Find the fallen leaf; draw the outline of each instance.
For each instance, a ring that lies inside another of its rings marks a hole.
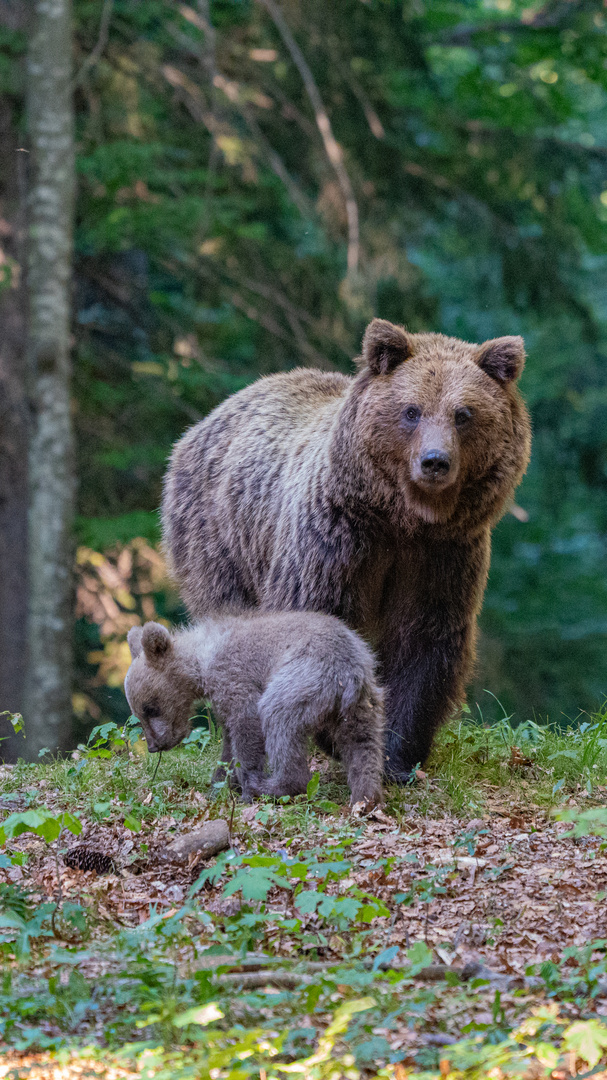
[[[368,817],[371,820],[394,826],[397,824],[394,818],[389,817],[380,807],[376,807],[369,812]]]
[[[513,745],[511,748],[511,755],[508,764],[510,768],[521,767],[528,767],[534,764],[532,760],[524,755],[523,755],[521,751],[517,746]]]
[[[510,827],[514,829],[520,829],[525,826],[525,821],[522,815],[515,813],[513,813],[510,818],[509,823]]]
[[[453,958],[453,954],[446,949],[439,946],[434,949],[435,952],[439,958],[446,966],[450,966]]]

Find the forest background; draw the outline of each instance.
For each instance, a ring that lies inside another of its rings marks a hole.
[[[470,697],[488,720],[500,714],[495,695],[515,720],[573,717],[602,703],[607,686],[607,10],[596,0],[467,0],[190,0],[75,0],[73,12],[73,79],[77,189],[74,232],[71,402],[76,445],[73,720],[68,717],[58,742],[69,748],[100,718],[124,719],[128,711],[121,684],[129,661],[126,632],[138,620],[184,618],[178,596],[167,582],[159,547],[158,505],[165,463],[174,439],[228,395],[261,375],[304,364],[350,372],[365,325],[372,315],[477,341],[504,334],[523,334],[530,354],[521,386],[534,418],[534,455],[514,509],[496,529],[490,579],[481,621],[480,666]],[[0,709],[23,709],[27,597],[27,440],[31,413],[26,369],[27,299],[25,267],[28,230],[27,0],[0,0],[0,320]],[[44,716],[25,716],[36,745],[44,745]]]

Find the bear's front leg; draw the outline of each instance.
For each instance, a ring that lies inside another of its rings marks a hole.
[[[474,661],[476,622],[486,580],[490,551],[488,531],[462,543],[436,543],[427,535],[423,542],[410,547],[393,577],[394,586],[390,595],[390,607],[378,647],[380,678],[385,690],[386,728],[385,777],[399,783],[407,783],[415,766],[425,763],[437,730],[464,700],[465,687]]]
[[[386,714],[384,772],[388,781],[404,784],[411,780],[412,770],[426,762],[437,728],[448,719],[463,697],[468,635],[463,629],[437,641],[418,634],[413,644],[394,640],[385,643],[380,650]]]

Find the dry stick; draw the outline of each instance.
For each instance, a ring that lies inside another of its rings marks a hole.
[[[203,74],[208,83],[208,94],[211,104],[210,109],[204,107],[199,86],[173,65],[165,65],[161,70],[168,83],[182,91],[184,104],[196,122],[202,122],[212,137],[212,141],[204,199],[208,201],[213,178],[219,158],[218,136],[229,133],[229,127],[220,109],[216,91],[221,89],[231,103],[240,113],[256,141],[257,155],[264,165],[268,165],[286,188],[292,201],[296,205],[303,217],[311,217],[312,209],[306,197],[289,173],[280,156],[265,137],[254,115],[245,103],[227,94],[228,80],[217,71],[214,55],[215,32],[205,12],[209,6],[207,0],[199,0],[200,13],[196,24],[203,28],[209,46],[197,53]]]
[[[99,60],[107,44],[109,33],[109,29],[114,0],[105,0],[101,16],[98,39],[95,46],[90,54],[84,61],[73,81],[73,89],[79,86],[88,72]]]
[[[323,334],[334,345],[335,339],[326,333],[306,311],[295,306],[274,287],[255,282],[250,279],[236,279],[222,266],[219,273],[209,260],[198,264],[193,268],[200,276],[213,279],[223,285],[225,280],[230,285],[237,284],[269,300],[280,308],[291,328],[297,345],[303,354],[311,359],[317,368],[333,371],[333,367],[322,354],[318,353],[305,336],[299,324],[300,320],[310,325],[318,336]],[[292,341],[276,321],[262,323],[260,313],[247,304],[247,298],[238,293],[232,293],[233,303],[252,318],[254,311],[256,320],[273,334],[283,340]],[[293,320],[297,322],[298,332]]]
[[[243,101],[226,93],[231,82],[214,69],[213,81],[209,91],[213,108],[205,110],[195,92],[199,90],[198,86],[190,80],[178,69],[167,64],[163,69],[163,74],[170,84],[181,89],[185,95],[185,104],[196,122],[202,122],[213,137],[208,169],[207,185],[205,189],[205,197],[215,171],[219,152],[217,136],[228,131],[227,124],[220,114],[215,91],[220,89],[226,95],[231,106],[237,109],[243,118],[256,142],[257,155],[264,165],[268,165],[286,188],[292,201],[296,205],[303,217],[312,217],[313,210],[306,197],[289,173],[280,156],[266,138],[252,112]],[[206,78],[209,65],[200,58],[200,63]]]
[[[300,980],[308,975],[351,964],[350,960],[306,961],[297,960],[292,957],[271,956],[253,953],[240,958],[230,954],[216,955],[208,955],[203,952],[194,962],[184,966],[188,972],[216,969],[220,967],[230,968],[257,967],[263,970],[247,973],[270,979],[274,974],[287,974],[295,976]],[[440,981],[446,977],[447,972],[455,973],[465,981],[475,978],[509,979],[513,977],[494,972],[479,962],[472,961],[460,968],[440,963],[430,963],[411,977],[421,981]],[[379,971],[406,971],[410,965],[394,961],[380,963]],[[288,964],[295,964],[299,971],[277,972],[267,967],[269,963],[283,967]],[[226,972],[216,978],[228,977],[237,981],[244,972]],[[362,960],[362,967],[369,970],[373,967],[373,956]]]
[[[314,111],[317,126],[321,135],[327,156],[335,172],[344,199],[348,223],[348,250],[347,263],[349,272],[354,272],[358,269],[360,245],[358,209],[351,180],[344,164],[342,150],[334,136],[329,118],[310,68],[289,27],[279,7],[274,0],[257,0],[265,7],[273,21],[300,74]]]
[[[162,750],[160,750],[159,753],[158,758],[151,782],[153,784],[155,781],[156,777],[160,764],[162,756]]]
[[[336,961],[313,961],[303,963],[301,971],[264,969],[255,971],[226,972],[212,976],[214,984],[225,986],[240,986],[244,988],[254,988],[268,985],[292,988],[305,984],[318,974],[340,966]],[[538,978],[519,978],[498,973],[477,962],[473,962],[459,968],[441,964],[430,964],[409,977],[420,982],[438,982],[446,979],[449,973],[455,974],[464,982],[479,979],[506,989],[519,987],[522,982],[525,989],[532,990],[542,986],[544,982]],[[253,963],[268,963],[268,957],[238,959],[225,957],[200,958],[196,963],[187,967],[189,971],[230,965],[247,966]],[[386,963],[379,966],[381,971],[407,971],[401,963]],[[370,959],[362,964],[367,970],[373,966]],[[607,992],[607,985],[602,992]]]
[[[236,798],[234,792],[231,790],[229,791],[232,803],[231,813],[228,828],[230,842],[232,842],[232,838],[233,822],[235,812],[236,804]]]
[[[365,92],[344,63],[342,69],[342,73],[353,94],[357,99],[363,111],[369,127],[375,138],[382,141],[385,137],[385,130],[381,121]]]
[[[218,985],[248,988],[258,988],[266,985],[293,988],[308,984],[313,978],[312,973],[261,971],[257,972],[229,973],[213,976],[213,982]],[[429,965],[420,972],[409,977],[416,981],[425,982],[438,982],[447,978],[447,971],[462,977],[462,970],[439,965]],[[498,977],[492,972],[491,977],[487,971],[479,973],[476,977],[485,980],[494,985],[497,983],[505,989],[518,987],[521,981],[509,976]],[[523,982],[526,989],[536,989],[543,984],[541,980],[525,978]],[[396,966],[393,970],[399,970]]]
[[[292,200],[304,217],[311,215],[311,209],[302,193],[284,165],[280,157],[265,137],[254,116],[245,103],[231,97],[226,92],[228,81],[222,76],[217,67],[216,54],[216,32],[211,20],[210,13],[209,0],[198,0],[198,13],[196,25],[203,29],[204,41],[197,54],[204,77],[210,102],[210,124],[205,122],[213,137],[204,197],[206,203],[209,197],[213,176],[216,170],[219,149],[217,139],[222,120],[222,110],[220,106],[217,91],[222,90],[230,102],[237,107],[261,148],[261,157],[268,163],[275,174],[286,187]]]
[[[58,844],[61,833],[61,830],[55,845],[54,853],[57,882],[57,899],[54,910],[51,915],[51,927],[56,938],[60,938],[60,935],[56,928],[55,921],[56,914],[62,904],[63,899],[61,874],[59,864]]]

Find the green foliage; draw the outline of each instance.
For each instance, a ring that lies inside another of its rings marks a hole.
[[[0,713],[0,716],[7,716],[15,734],[22,734],[25,739],[25,726],[23,718],[20,713],[13,713],[9,710],[5,710]]]
[[[271,890],[276,887],[292,894],[295,919],[290,921],[291,930],[297,931],[298,917],[316,912],[320,926],[344,931],[358,924],[370,924],[373,919],[389,916],[389,911],[381,900],[362,890],[348,879],[353,865],[342,856],[352,840],[333,848],[331,860],[320,858],[317,851],[299,853],[297,858],[291,858],[285,853],[276,856],[263,854],[242,856],[231,855],[220,857],[214,867],[204,870],[192,887],[191,896],[197,895],[207,882],[218,883],[225,871],[229,876],[223,888],[223,896],[228,897],[240,892],[244,901],[266,901]],[[264,935],[268,918],[267,910],[263,906],[253,918],[246,919],[247,930],[246,937],[249,946],[259,930]],[[230,932],[233,940],[240,934],[241,927],[233,927]],[[339,887],[339,893],[334,892],[336,883]]]
[[[86,745],[79,745],[78,750],[81,760],[88,761],[98,758],[103,759],[111,759],[118,753],[129,749],[142,740],[143,734],[138,718],[131,714],[122,726],[110,721],[93,728],[88,737]]]
[[[440,791],[434,787],[421,794],[424,805],[437,807],[437,799],[447,798],[447,804],[459,808],[479,809],[475,798],[475,783],[480,780],[501,787],[532,781],[536,800],[550,806],[559,805],[574,792],[583,788],[588,797],[600,797],[599,789],[607,775],[607,746],[605,742],[605,708],[589,716],[580,724],[539,724],[531,720],[514,727],[511,718],[505,717],[491,724],[483,723],[482,713],[477,721],[465,707],[460,719],[443,730],[438,737],[428,766],[439,778]],[[513,764],[513,747],[520,752],[526,763],[520,766]],[[465,837],[461,840],[466,846],[474,841],[474,836]]]
[[[595,836],[607,837],[607,806],[592,806],[587,809],[572,808],[558,811],[556,816],[562,821],[573,823],[573,827],[569,835],[576,837]]]
[[[64,828],[74,835],[78,835],[82,829],[81,822],[68,811],[55,815],[46,810],[29,810],[22,813],[12,813],[0,826],[0,844],[5,845],[7,840],[16,838],[25,832],[32,832],[43,839],[48,843],[55,841],[60,835]]]
[[[308,800],[313,801],[318,791],[320,780],[320,774],[316,772],[312,776],[308,783],[306,792]]]

